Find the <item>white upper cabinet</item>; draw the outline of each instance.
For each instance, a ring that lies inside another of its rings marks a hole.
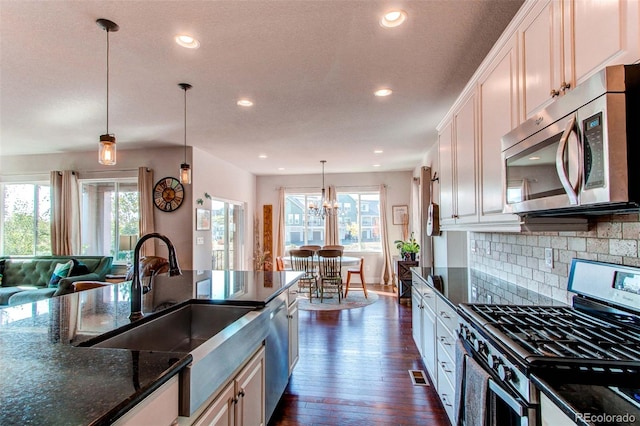
[[[638,43],[638,0],[543,0],[535,3],[521,24],[519,32],[521,48],[521,62],[523,94],[522,99],[522,121],[526,120],[553,101],[555,97],[562,95],[607,65],[635,63],[640,59]]]
[[[479,111],[479,146],[480,180],[479,184],[480,198],[480,222],[518,222],[518,216],[511,214],[503,214],[504,199],[503,192],[503,169],[501,159],[501,137],[518,125],[518,81],[517,64],[518,60],[517,39],[514,35],[499,52],[484,72],[480,75],[478,83]]]
[[[452,120],[446,123],[439,132],[440,182],[440,222],[445,231],[449,225],[456,225],[478,222],[477,206],[476,173],[477,169],[476,144],[476,123],[475,92],[465,98],[453,115]]]

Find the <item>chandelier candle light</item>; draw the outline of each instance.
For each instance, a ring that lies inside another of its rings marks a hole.
[[[119,26],[115,23],[106,19],[97,19],[96,24],[105,30],[107,34],[107,49],[106,62],[107,80],[106,111],[106,134],[100,135],[99,150],[99,163],[105,165],[116,165],[116,140],[115,135],[109,133],[109,32],[118,32]]]
[[[183,184],[191,184],[191,170],[190,166],[187,162],[186,158],[187,146],[186,138],[187,118],[187,98],[186,94],[187,90],[191,89],[193,87],[187,83],[180,83],[179,85],[184,91],[184,161],[180,167],[180,182]]]
[[[308,208],[309,215],[315,216],[319,217],[323,219],[327,216],[337,216],[339,213],[339,209],[337,200],[330,200],[326,198],[325,186],[324,179],[324,167],[327,160],[321,160],[322,166],[322,181],[321,198],[318,205],[313,202],[310,202]]]

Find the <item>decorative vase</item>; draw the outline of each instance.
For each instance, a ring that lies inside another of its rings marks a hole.
[[[411,261],[415,261],[416,259],[416,253],[410,253],[410,257]]]

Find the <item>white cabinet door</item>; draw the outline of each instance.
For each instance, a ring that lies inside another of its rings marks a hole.
[[[454,141],[455,147],[454,161],[455,189],[456,223],[476,223],[478,219],[477,210],[476,173],[477,168],[476,157],[476,121],[475,94],[471,94],[461,106],[459,110],[455,115],[455,129],[454,133],[455,137]]]
[[[518,125],[518,92],[517,55],[517,38],[513,36],[490,64],[486,72],[481,75],[478,86],[480,124],[479,129],[480,189],[479,206],[481,222],[518,222],[518,216],[511,214],[503,214],[504,201],[503,192],[503,169],[501,157],[502,148],[501,138]]]
[[[289,330],[289,374],[291,374],[297,363],[299,358],[299,318],[298,303],[297,299],[294,299],[293,303],[290,304],[288,308]]]
[[[427,303],[423,303],[422,318],[423,323],[422,334],[422,340],[423,348],[422,355],[423,361],[433,382],[437,383],[438,378],[436,364],[437,359],[436,348],[436,317],[434,312]]]
[[[143,426],[147,425],[151,426],[168,425],[172,425],[178,417],[179,389],[179,385],[178,376],[176,375],[160,387],[114,423],[117,426]]]
[[[236,378],[236,396],[237,400],[236,409],[236,425],[241,426],[265,426],[265,352],[264,347],[262,347],[253,358],[242,370]]]
[[[573,71],[573,75],[567,77],[568,81],[578,84],[607,65],[636,63],[640,58],[638,18],[638,0],[612,0],[608,1],[596,0],[566,0],[564,25],[565,46],[565,64],[571,64],[567,68]]]
[[[412,336],[415,343],[421,355],[423,355],[423,335],[422,331],[423,325],[423,321],[422,312],[423,308],[420,293],[414,284],[411,291],[412,324]]]
[[[523,113],[522,122],[551,103],[554,98],[551,94],[551,90],[558,90],[561,85],[560,78],[562,67],[561,19],[562,15],[562,5],[560,1],[543,0],[533,8],[523,22],[520,32],[522,59],[522,83],[523,91],[522,106]]]
[[[455,223],[454,188],[454,170],[453,166],[454,162],[453,128],[453,124],[450,120],[439,133],[439,163],[440,171],[439,186],[440,204],[439,208],[440,212],[440,221],[441,225],[445,225]]]
[[[206,410],[198,420],[194,424],[194,426],[234,426],[235,422],[234,405],[235,407],[235,382],[230,382],[215,400]]]

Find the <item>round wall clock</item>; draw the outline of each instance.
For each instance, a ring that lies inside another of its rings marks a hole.
[[[170,177],[166,177],[159,180],[155,185],[153,191],[153,197],[155,206],[162,211],[169,212],[173,211],[180,207],[184,199],[184,187],[176,178]]]

